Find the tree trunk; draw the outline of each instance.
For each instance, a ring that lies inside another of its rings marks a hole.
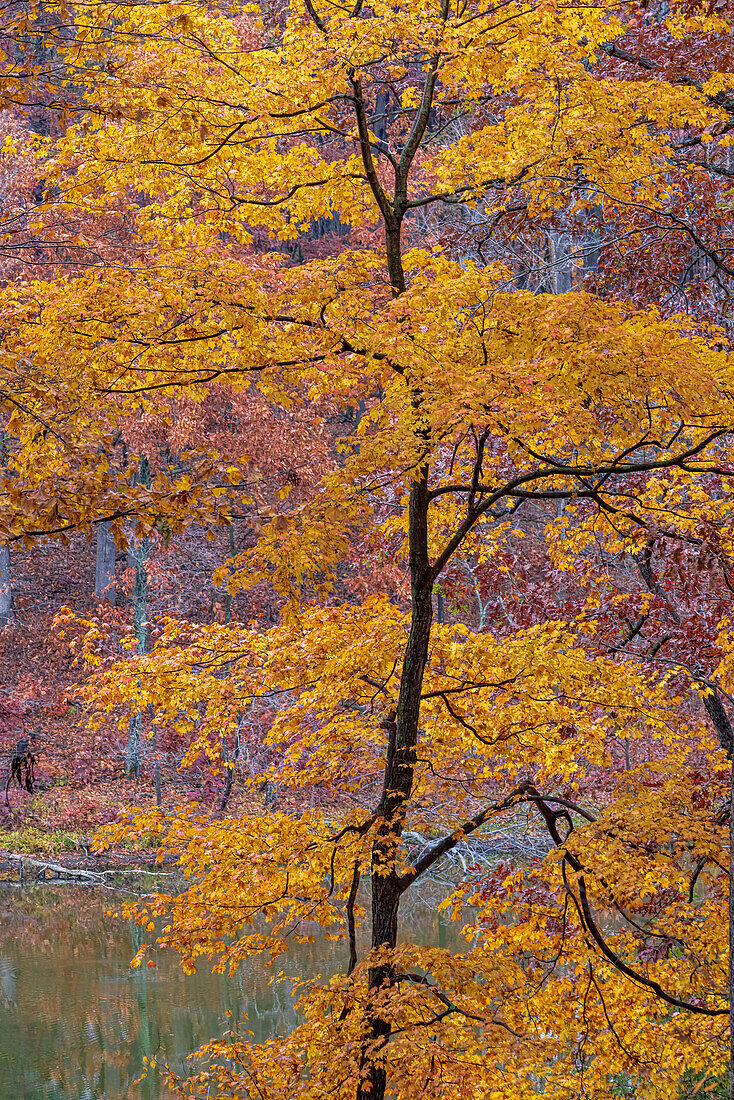
[[[142,656],[147,650],[147,608],[148,582],[147,563],[149,552],[149,540],[147,536],[138,541],[135,552],[135,579],[133,591],[133,622],[134,632],[137,642],[137,654]],[[129,775],[139,776],[141,757],[142,725],[142,713],[136,712],[131,715],[126,756],[126,770]],[[151,482],[150,467],[147,458],[142,457],[140,469],[140,482],[149,487]]]
[[[137,655],[146,653],[147,633],[147,596],[148,588],[147,561],[149,549],[149,541],[147,537],[140,541],[137,547],[135,582],[133,592],[133,614],[134,632],[137,642]],[[129,728],[126,758],[126,770],[129,775],[139,776],[141,756],[142,714],[136,711],[131,716]]]
[[[95,577],[95,595],[97,599],[104,599],[114,606],[116,602],[115,573],[115,560],[116,554],[114,538],[111,533],[109,521],[96,524],[96,554]]]
[[[230,761],[226,761],[226,738],[223,745],[225,761],[229,765],[226,769],[226,781],[224,790],[220,805],[220,813],[226,809],[232,791],[236,766],[240,755],[241,747],[241,740],[240,736],[243,720],[242,716],[238,716],[238,722],[232,756]]]
[[[386,948],[394,950],[397,944],[399,906],[402,889],[396,866],[396,857],[406,810],[413,784],[423,679],[428,656],[432,614],[432,588],[428,550],[427,523],[428,508],[427,471],[424,467],[411,490],[409,509],[409,535],[412,602],[411,630],[406,649],[396,712],[383,725],[388,734],[385,774],[379,811],[381,819],[373,846],[371,864],[372,906],[372,949]],[[392,1025],[368,1004],[365,1021],[366,1033],[357,1100],[384,1100],[387,1086],[385,1059]],[[394,983],[395,968],[388,962],[370,969],[368,979],[370,996]]]
[[[15,620],[10,553],[9,546],[0,546],[0,629]],[[8,456],[6,435],[4,431],[0,431],[0,465],[6,466]]]
[[[231,621],[232,600],[232,596],[229,588],[225,588],[224,611],[224,621],[225,625],[229,625]],[[233,559],[236,554],[236,548],[234,532],[234,527],[230,521],[229,532],[229,539],[230,555]],[[230,574],[232,571],[232,567],[230,564]]]
[[[131,714],[129,725],[125,767],[128,775],[138,777],[140,772],[142,735],[142,716],[140,712],[136,711]]]
[[[0,629],[15,620],[11,568],[9,547],[0,547]]]
[[[158,809],[162,809],[161,777],[159,756],[158,753],[157,736],[157,732],[154,726],[153,734],[154,770],[156,805]]]
[[[397,944],[398,915],[402,886],[395,862],[413,784],[423,679],[428,656],[432,615],[432,579],[428,549],[428,459],[420,461],[411,486],[408,515],[409,562],[411,581],[411,627],[405,653],[396,710],[383,725],[388,734],[385,771],[378,813],[378,824],[371,854],[372,913],[372,948],[394,950]],[[350,73],[357,128],[366,176],[382,216],[385,238],[387,272],[394,299],[406,292],[401,243],[402,222],[408,207],[408,180],[411,167],[429,121],[438,68],[436,56],[425,79],[421,105],[397,164],[392,201],[387,198],[375,168],[360,78]],[[387,1048],[391,1031],[390,1019],[375,1010],[374,994],[395,982],[394,964],[389,961],[370,968],[368,976],[368,1001],[364,1017],[365,1030],[356,1100],[384,1100],[387,1087]],[[423,413],[421,391],[408,380],[416,437],[424,456],[428,453],[429,433]]]
[[[126,552],[126,567],[130,570],[136,570],[137,561],[135,545],[132,536],[130,536]]]
[[[734,1100],[734,890],[731,886],[734,882],[734,731],[725,707],[717,691],[702,692],[702,701],[715,729],[722,747],[726,753],[731,765],[729,812],[729,876],[728,925],[728,945],[729,949],[728,968],[729,1022],[730,1032],[729,1063],[729,1100]],[[703,680],[704,674],[697,668],[693,674]]]

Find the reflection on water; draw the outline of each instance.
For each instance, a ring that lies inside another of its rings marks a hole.
[[[110,894],[71,885],[0,888],[0,1097],[4,1100],[165,1100],[169,1095],[155,1069],[145,1081],[137,1083],[144,1057],[154,1056],[184,1074],[187,1054],[222,1031],[227,1011],[236,1020],[247,1018],[247,1027],[258,1041],[291,1029],[296,1022],[286,982],[270,985],[270,970],[258,960],[251,961],[230,977],[209,974],[204,967],[195,975],[185,976],[172,955],[156,954],[157,968],[130,970],[129,961],[141,942],[139,931],[126,922],[103,916],[103,909],[111,904]],[[276,966],[292,976],[325,975],[344,967],[348,950],[344,943],[327,943],[317,938],[312,944],[297,944]],[[407,913],[414,941],[450,946],[457,942],[458,928],[447,927],[430,892]]]

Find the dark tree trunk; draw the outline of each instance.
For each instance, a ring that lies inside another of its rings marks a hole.
[[[729,957],[728,965],[729,1025],[730,1029],[729,1052],[729,1099],[734,1100],[734,890],[732,886],[734,880],[734,732],[726,709],[718,692],[710,691],[702,695],[703,704],[715,729],[721,745],[732,764],[730,783],[729,812],[729,871],[728,934]],[[694,670],[694,675],[703,676],[700,670]]]
[[[378,810],[378,824],[371,854],[372,919],[372,949],[394,949],[397,944],[398,916],[402,885],[395,865],[406,811],[413,785],[423,679],[428,656],[432,614],[432,578],[428,553],[428,458],[418,468],[410,491],[408,532],[411,585],[411,627],[405,653],[396,710],[384,725],[388,733],[384,781]],[[408,180],[413,161],[428,125],[440,58],[436,55],[425,78],[421,105],[395,167],[393,198],[388,198],[375,167],[370,129],[360,79],[356,74],[350,74],[357,131],[366,178],[382,216],[385,239],[388,278],[395,299],[407,289],[401,249],[401,228],[408,206]],[[374,993],[395,982],[394,966],[389,962],[370,968],[368,978],[369,997],[365,1015],[365,1034],[356,1100],[384,1100],[387,1087],[386,1055],[391,1029],[390,1021],[375,1010]],[[422,394],[406,377],[410,390],[416,440],[423,449],[430,442],[422,411]],[[449,9],[444,5],[444,19]]]
[[[388,735],[385,773],[379,810],[380,822],[373,846],[371,864],[372,906],[372,949],[395,948],[397,944],[399,906],[402,889],[396,865],[396,857],[406,810],[413,786],[423,678],[428,656],[432,614],[432,586],[428,553],[427,523],[428,507],[427,472],[424,468],[411,490],[409,510],[409,534],[412,601],[411,630],[406,648],[396,713],[383,723]],[[391,1031],[390,1021],[376,1012],[370,1003],[366,1015],[366,1039],[356,1100],[384,1100],[387,1086],[387,1074],[384,1058]],[[389,962],[369,969],[368,984],[370,996],[395,981],[394,967]]]

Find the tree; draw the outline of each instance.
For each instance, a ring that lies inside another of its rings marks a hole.
[[[102,521],[96,527],[95,587],[95,596],[99,599],[105,598],[113,607],[116,602],[115,573],[116,550],[114,540],[111,535],[108,522]]]
[[[14,620],[14,607],[12,573],[10,557],[10,548],[6,545],[0,545],[0,627],[4,627]],[[0,436],[0,446],[4,458],[5,450],[5,442]]]
[[[12,577],[9,551],[8,547],[2,547],[0,551],[0,626],[5,626],[14,619],[12,581]]]
[[[344,975],[303,984],[302,1023],[291,1035],[259,1048],[236,1036],[212,1045],[197,1086],[202,1095],[351,1098],[548,1095],[670,1095],[686,1071],[716,1073],[727,1066],[726,879],[730,741],[713,739],[694,704],[727,712],[715,681],[686,666],[629,660],[599,644],[593,606],[508,630],[434,622],[433,594],[458,554],[491,566],[522,533],[523,515],[562,502],[565,511],[546,527],[554,565],[572,574],[601,559],[636,557],[650,576],[649,538],[689,545],[705,527],[728,569],[732,546],[729,449],[734,417],[728,336],[694,320],[578,288],[561,295],[519,289],[511,266],[471,259],[439,210],[479,212],[486,227],[509,224],[520,209],[539,232],[602,194],[618,210],[665,212],[699,170],[677,157],[676,134],[720,143],[729,118],[719,99],[730,78],[627,80],[605,67],[627,30],[627,15],[613,6],[357,3],[353,10],[307,2],[263,16],[186,4],[80,8],[73,54],[90,117],[57,145],[52,172],[60,205],[131,224],[136,248],[125,265],[106,263],[57,284],[12,288],[4,299],[14,363],[32,362],[39,401],[65,362],[79,372],[91,425],[156,401],[170,389],[197,396],[223,378],[285,407],[364,409],[357,431],[339,441],[339,462],[295,505],[284,482],[278,510],[261,508],[258,543],[223,567],[215,579],[233,592],[269,582],[281,601],[279,624],[265,633],[236,624],[170,624],[151,652],[100,674],[92,686],[100,708],[146,708],[192,737],[191,751],[217,760],[223,727],[234,729],[247,699],[283,699],[268,738],[283,760],[272,777],[296,790],[317,785],[340,793],[334,813],[268,814],[223,823],[154,812],[110,831],[155,830],[192,877],[185,894],[141,902],[138,919],[167,915],[158,942],[181,951],[186,968],[208,955],[224,967],[265,949],[276,959],[289,936],[308,936],[310,920],[349,942]],[[464,956],[400,941],[400,898],[464,839],[522,803],[535,807],[554,847],[543,863],[460,884],[453,901],[477,906],[473,942]],[[384,584],[358,603],[343,599],[342,565],[355,559],[405,563],[406,583]],[[619,731],[650,746],[649,761],[610,780],[603,798],[578,797],[591,771],[606,768]],[[686,38],[727,32],[722,17],[678,8],[655,13],[668,32]],[[294,248],[316,218],[341,227],[331,252],[308,259]],[[65,522],[85,522],[96,477],[90,469],[68,471],[78,494]],[[50,466],[49,447],[31,436],[35,478]],[[360,960],[356,924],[366,920],[370,948]],[[160,494],[144,514],[171,511]],[[36,530],[56,530],[48,511]],[[359,891],[369,879],[369,913]]]
[[[148,573],[147,566],[149,550],[149,540],[144,536],[135,549],[135,571],[133,593],[133,628],[138,656],[146,652],[148,641]],[[139,709],[133,711],[130,717],[126,757],[126,771],[130,774],[138,776],[141,760],[142,713]],[[147,487],[150,487],[151,475],[149,460],[145,457],[141,460],[140,471],[140,482]]]

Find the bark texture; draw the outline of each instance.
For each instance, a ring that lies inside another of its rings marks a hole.
[[[15,620],[10,555],[9,547],[0,547],[0,629]]]

